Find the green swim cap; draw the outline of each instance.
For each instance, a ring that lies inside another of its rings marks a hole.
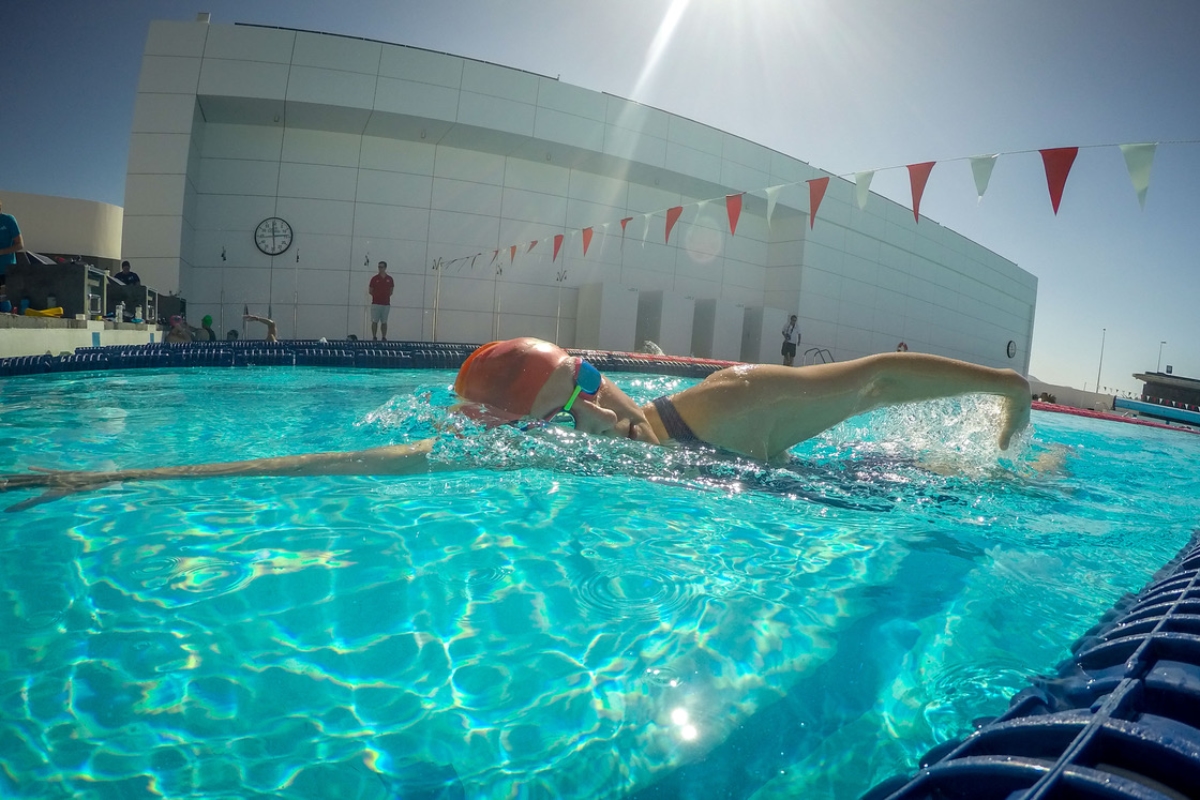
[[[202,326],[205,327],[211,326],[213,320],[212,319],[211,315],[205,315],[202,319]]]

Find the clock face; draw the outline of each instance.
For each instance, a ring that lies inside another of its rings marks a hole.
[[[1007,345],[1007,354],[1009,358],[1015,357],[1016,352],[1017,348],[1014,340],[1010,340]]]
[[[293,237],[293,232],[289,223],[278,217],[271,217],[264,220],[257,226],[254,236],[257,247],[265,254],[274,256],[282,253],[290,247]]]

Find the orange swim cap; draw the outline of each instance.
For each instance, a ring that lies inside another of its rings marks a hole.
[[[562,349],[548,342],[530,336],[511,340],[487,343],[475,350],[461,367],[454,383],[455,392],[466,400],[489,406],[497,418],[507,421],[529,415],[537,395],[555,368],[569,357]]]

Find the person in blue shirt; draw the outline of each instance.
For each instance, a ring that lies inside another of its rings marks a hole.
[[[4,285],[8,266],[16,264],[16,253],[24,249],[24,244],[16,218],[9,214],[2,213],[2,201],[0,201],[0,286]]]

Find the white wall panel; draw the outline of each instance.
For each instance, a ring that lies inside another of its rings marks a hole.
[[[358,202],[428,208],[431,202],[433,181],[429,176],[377,170],[360,169],[358,173],[357,198]]]
[[[201,154],[204,158],[245,159],[277,162],[281,157],[284,128],[279,127],[221,124],[207,124]]]
[[[305,32],[297,32],[292,59],[293,64],[337,70],[343,70],[376,75],[379,68],[382,44],[361,39]]]
[[[127,170],[129,174],[152,173],[185,173],[188,168],[188,159],[190,148],[190,134],[180,134],[132,133],[130,137],[130,147]]]
[[[197,93],[202,96],[217,96],[255,98],[281,100],[285,98],[290,70],[287,64],[206,58],[199,76]]]
[[[160,94],[140,93],[136,96],[131,133],[146,133],[191,134],[196,101],[195,96],[188,94]]]
[[[349,202],[326,200],[280,197],[277,202],[276,214],[285,219],[291,224],[298,240],[305,233],[348,235],[352,233],[354,213],[354,204]]]
[[[456,121],[459,102],[459,91],[455,88],[451,88],[413,81],[393,78],[379,77],[374,109],[438,120]]]
[[[503,215],[507,218],[551,224],[565,224],[567,201],[565,197],[511,189],[503,189],[502,206]]]
[[[357,203],[354,209],[354,237],[370,237],[397,240],[409,240],[424,241],[430,233],[430,212],[426,209],[397,206]]]
[[[722,175],[721,167],[722,163],[718,156],[674,143],[668,142],[666,154],[665,167],[670,170],[690,177],[694,177],[714,183],[719,183]]]
[[[657,167],[665,167],[667,144],[665,139],[609,125],[605,130],[603,153],[630,161]]]
[[[209,26],[195,23],[157,20],[151,22],[144,52],[145,56],[187,56],[198,57],[203,55],[205,39],[209,31]]]
[[[478,245],[495,247],[504,245],[498,242],[499,221],[497,217],[471,214],[449,211],[433,211],[430,213],[429,238],[440,241],[456,241],[468,246]]]
[[[199,230],[222,231],[227,230],[252,231],[264,219],[276,214],[276,199],[272,197],[258,197],[239,195],[212,195],[200,194],[197,199],[195,227]]]
[[[373,75],[303,66],[292,66],[287,87],[286,100],[331,106],[369,109],[373,107],[377,77]]]
[[[205,194],[223,194],[254,195],[274,197],[279,187],[279,162],[264,161],[204,158],[201,162],[197,185],[198,192]]]
[[[488,153],[445,147],[437,147],[433,173],[437,177],[448,178],[500,185],[504,183],[506,160],[503,156]]]
[[[364,135],[361,140],[360,166],[365,169],[392,171],[424,175],[432,175],[434,171],[434,161],[437,148],[431,144],[387,139]]]
[[[536,109],[534,105],[515,101],[495,96],[461,91],[458,113],[458,122],[483,128],[527,136],[533,136]]]
[[[358,179],[358,170],[354,168],[284,162],[280,166],[278,193],[280,197],[291,197],[353,201],[356,195]]]
[[[539,77],[532,74],[520,72],[489,64],[469,60],[464,62],[462,81],[463,90],[515,101],[533,106],[537,102],[539,87]]]
[[[379,76],[397,78],[456,89],[461,86],[464,63],[464,59],[458,57],[401,46],[383,45],[379,67]]]
[[[539,108],[536,112],[533,134],[537,139],[565,144],[591,151],[601,152],[604,144],[604,126],[602,122],[564,113],[551,109]]]
[[[307,232],[298,239],[287,253],[296,267],[302,270],[323,270],[336,272],[348,270],[351,259],[351,248],[352,238],[348,236],[324,235]]]
[[[296,277],[297,282],[298,302],[302,304],[327,305],[339,305],[344,307],[349,301],[348,271],[340,270],[299,270]]]
[[[291,162],[349,167],[359,167],[360,150],[363,137],[344,133],[287,128],[284,133],[282,155],[282,160]]]
[[[438,210],[460,211],[476,214],[499,216],[501,211],[502,189],[493,185],[435,177],[432,184],[432,198],[431,207]]]
[[[193,57],[163,56],[151,56],[147,55],[143,60],[137,88],[137,92],[172,93],[180,93],[195,94],[200,71],[201,59]]]
[[[224,25],[211,25],[204,47],[204,55],[206,59],[230,59],[290,64],[296,36],[294,31],[246,26]]]
[[[181,174],[131,174],[127,177],[125,193],[124,213],[131,215],[148,215],[169,214],[179,208],[181,198],[185,191],[186,177]]]

